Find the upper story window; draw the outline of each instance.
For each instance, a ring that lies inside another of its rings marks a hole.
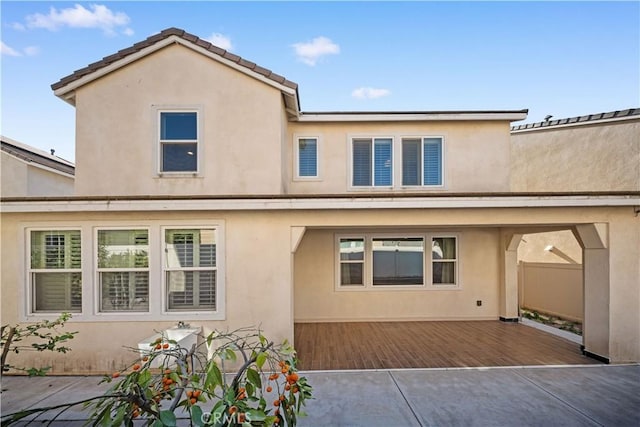
[[[441,186],[443,182],[442,140],[442,137],[428,137],[426,138],[406,138],[402,140],[402,186]]]
[[[30,261],[28,273],[31,293],[31,308],[34,313],[67,311],[74,312],[80,312],[82,307],[82,277],[81,254],[81,235],[80,230],[50,230],[42,231],[32,230],[30,234]]]
[[[315,137],[298,137],[295,151],[296,175],[297,179],[315,179],[319,178],[319,140]]]
[[[352,141],[352,186],[357,187],[365,187],[369,186],[378,187],[389,187],[393,185],[393,142],[392,138],[354,138]]]
[[[159,111],[159,115],[160,173],[197,173],[199,170],[198,158],[199,146],[199,122],[198,111]]]

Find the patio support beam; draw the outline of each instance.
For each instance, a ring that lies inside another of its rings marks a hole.
[[[499,315],[501,320],[507,322],[517,322],[519,317],[518,312],[518,268],[517,249],[524,234],[503,230],[501,234],[503,253],[501,271],[500,298]]]
[[[306,227],[302,226],[292,226],[291,229],[291,253],[293,254],[296,252],[299,245],[305,233],[306,229]]]
[[[587,224],[575,226],[575,234],[583,248],[584,304],[583,345],[583,352],[587,355],[608,362],[610,358],[609,350],[610,330],[609,308],[610,304],[610,256],[608,244],[608,224]]]

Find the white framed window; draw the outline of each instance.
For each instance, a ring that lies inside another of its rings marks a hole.
[[[156,107],[157,119],[158,173],[162,175],[175,176],[197,174],[201,173],[202,145],[201,140],[201,113],[200,108]]]
[[[457,265],[458,261],[457,250],[457,238],[452,236],[450,237],[432,237],[431,241],[432,243],[432,284],[435,286],[452,285],[456,285],[457,281]]]
[[[65,311],[78,313],[82,311],[82,243],[80,230],[60,229],[56,230],[28,230],[29,247],[28,276],[30,300],[28,306],[28,312],[39,313],[61,312]]]
[[[351,138],[351,187],[393,187],[393,138],[387,137],[377,137],[375,138]]]
[[[149,312],[149,229],[97,229],[97,247],[96,256],[98,292],[99,298],[98,311],[102,313],[130,311]]]
[[[174,311],[204,311],[217,309],[217,253],[216,230],[212,228],[204,229],[164,229],[164,257],[163,268],[164,286],[165,290],[164,299],[166,303],[165,310],[169,312]]]
[[[341,237],[338,239],[339,267],[339,282],[340,286],[364,286],[365,245],[365,241],[364,237]]]
[[[336,235],[336,290],[428,289],[456,289],[460,287],[458,275],[458,237],[449,235],[445,236],[422,232],[404,234],[396,233],[368,233],[361,235]]]
[[[47,223],[27,222],[20,224],[24,238],[17,243],[24,255],[20,274],[26,286],[20,294],[22,322],[44,319],[53,319],[63,311],[75,312],[73,321],[148,321],[225,320],[224,220],[193,220],[90,221],[61,221],[54,230]]]
[[[415,138],[402,138],[402,186],[443,186],[443,137],[417,137]]]
[[[372,265],[372,286],[397,286],[418,285],[422,286],[424,283],[424,237],[371,237]]]
[[[320,177],[320,140],[318,137],[298,136],[294,138],[295,142],[294,156],[295,170],[295,180],[318,180]]]

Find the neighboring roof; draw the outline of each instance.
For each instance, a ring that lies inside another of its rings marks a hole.
[[[13,156],[27,163],[32,163],[36,165],[72,176],[75,174],[75,165],[68,161],[46,152],[3,136],[0,136],[1,144],[1,151]]]
[[[241,57],[218,47],[196,36],[178,28],[168,28],[146,39],[106,57],[74,72],[51,85],[55,94],[70,103],[74,103],[72,92],[78,87],[105,75],[174,42],[178,42],[183,45],[208,54],[212,58],[240,70],[261,80],[272,84],[282,90],[289,109],[295,109],[295,113],[299,112],[298,85],[271,71]]]
[[[512,132],[562,126],[573,126],[587,124],[591,124],[636,119],[640,119],[640,108],[632,108],[630,109],[613,111],[609,112],[593,114],[575,117],[524,124],[510,127]]]

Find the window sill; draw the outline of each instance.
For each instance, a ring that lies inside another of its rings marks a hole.
[[[173,322],[183,321],[187,320],[192,321],[215,321],[226,320],[226,313],[196,312],[180,312],[164,313],[160,315],[147,313],[129,313],[123,312],[121,313],[98,313],[90,315],[84,315],[80,313],[71,313],[72,317],[68,322],[121,322],[146,322],[160,322],[164,321]],[[35,322],[45,320],[54,320],[58,318],[61,313],[31,313],[20,320],[24,322]]]
[[[334,287],[336,292],[374,292],[379,291],[379,292],[402,291],[443,291],[462,290],[461,286],[457,285],[374,285],[361,285],[345,286],[339,285]]]
[[[203,174],[196,172],[192,172],[194,173],[158,173],[155,177],[154,175],[154,179],[185,179],[204,178]]]
[[[294,182],[320,182],[324,180],[320,177],[295,177],[291,180]]]

